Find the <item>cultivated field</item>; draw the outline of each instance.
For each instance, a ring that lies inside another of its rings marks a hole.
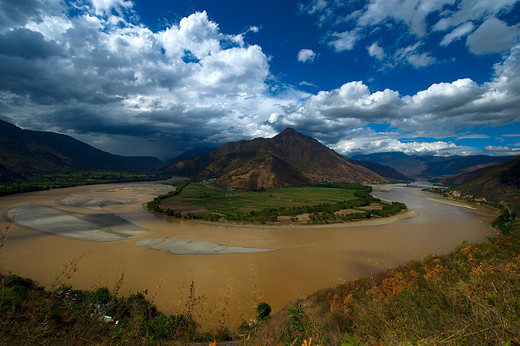
[[[403,204],[387,204],[370,195],[371,187],[358,184],[331,184],[306,187],[292,187],[272,190],[252,191],[243,191],[224,189],[220,188],[213,184],[200,182],[178,184],[176,192],[161,196],[150,205],[156,211],[179,217],[212,220],[223,219],[227,221],[244,221],[261,223],[287,221],[299,223],[328,223],[349,221],[355,219],[362,219],[374,216],[386,216],[394,214],[407,207]]]

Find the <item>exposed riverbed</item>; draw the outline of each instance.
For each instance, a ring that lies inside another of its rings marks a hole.
[[[203,224],[153,215],[141,205],[167,190],[168,186],[149,184],[114,184],[70,188],[0,197],[0,214],[15,217],[6,244],[0,251],[0,271],[31,277],[49,288],[66,264],[81,256],[70,282],[75,288],[94,288],[106,285],[111,290],[124,272],[121,295],[147,290],[149,296],[164,313],[179,313],[183,311],[192,280],[197,294],[206,297],[195,313],[197,321],[216,327],[222,311],[229,327],[236,328],[242,318],[253,318],[256,304],[266,300],[275,312],[291,301],[315,291],[432,254],[450,252],[462,241],[478,242],[494,234],[488,226],[497,213],[488,208],[449,203],[437,196],[423,193],[420,187],[407,187],[403,185],[374,185],[374,195],[384,200],[405,202],[411,211],[406,217],[394,217],[340,225],[271,227]]]

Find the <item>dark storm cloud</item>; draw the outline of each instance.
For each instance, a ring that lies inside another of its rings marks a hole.
[[[35,0],[2,0],[0,3],[0,21],[1,25],[9,26],[15,24],[19,24],[24,25],[27,21],[41,18],[40,17],[40,3]]]
[[[63,64],[63,60],[58,58],[54,59],[40,60],[28,63],[26,59],[18,56],[14,56],[0,55],[0,90],[8,91],[14,94],[24,96],[34,102],[44,105],[49,105],[59,103],[66,103],[72,101],[79,101],[91,104],[104,104],[120,100],[118,95],[103,92],[103,86],[96,83],[92,83],[88,75],[82,74],[72,74],[67,71],[60,68]]]
[[[0,54],[11,56],[18,56],[27,59],[34,59],[38,58],[43,59],[53,56],[63,55],[63,51],[58,45],[53,42],[48,42],[44,40],[44,36],[40,33],[24,28],[18,28],[0,35]]]
[[[242,35],[227,35],[220,33],[217,24],[209,20],[206,12],[197,12],[160,32],[153,32],[133,19],[129,20],[120,11],[107,11],[121,5],[121,1],[91,2],[79,0],[74,2],[74,9],[60,2],[41,10],[28,11],[26,16],[22,16],[24,6],[32,3],[3,5],[3,15],[13,11],[19,14],[8,26],[0,28],[0,117],[13,120],[19,126],[36,129],[49,129],[77,135],[110,150],[110,146],[124,149],[128,146],[142,146],[151,143],[158,147],[160,143],[170,146],[176,141],[176,147],[189,146],[195,141],[222,142],[226,137],[239,139],[273,133],[271,128],[259,129],[255,122],[264,121],[280,102],[269,97],[265,80],[269,74],[267,60],[260,47],[245,45]],[[196,58],[185,62],[184,57],[188,51]],[[107,136],[123,141],[126,145],[117,144]],[[262,103],[262,114],[253,110]],[[41,5],[33,2],[35,9]]]

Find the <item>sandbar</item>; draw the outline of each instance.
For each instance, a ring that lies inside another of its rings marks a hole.
[[[7,217],[17,224],[29,229],[79,240],[105,242],[116,241],[126,239],[134,235],[147,231],[147,229],[136,225],[114,214],[96,214],[76,215],[72,213],[45,205],[29,204],[25,204],[7,210]]]
[[[122,205],[132,203],[136,200],[133,198],[112,198],[100,196],[74,195],[69,195],[64,197],[57,200],[57,204],[64,206],[71,206],[79,208],[95,210],[103,210],[104,207],[110,206]]]
[[[157,250],[168,250],[171,254],[182,255],[212,255],[235,254],[255,253],[262,252],[274,251],[273,249],[253,248],[225,245],[204,241],[197,241],[179,238],[147,238],[137,242],[136,245],[140,247],[145,246]]]

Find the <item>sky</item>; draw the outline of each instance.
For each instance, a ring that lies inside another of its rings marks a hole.
[[[194,148],[205,146],[215,147],[230,141],[273,136],[289,127],[314,138],[345,156],[391,151],[422,155],[520,155],[520,0],[339,0],[265,1],[242,0],[0,0],[0,118],[25,129],[51,131],[69,135],[108,152],[129,156],[150,155],[166,160]]]

